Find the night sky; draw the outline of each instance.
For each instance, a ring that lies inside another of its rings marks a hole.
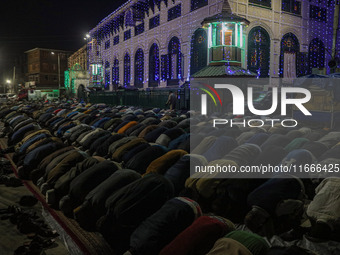
[[[0,5],[0,85],[12,71],[13,67],[24,55],[24,51],[37,47],[44,48],[49,48],[75,51],[84,45],[84,37],[87,32],[93,28],[103,19],[127,0],[101,0],[97,1],[81,0],[1,0]]]

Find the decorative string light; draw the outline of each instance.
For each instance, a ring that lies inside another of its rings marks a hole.
[[[199,45],[192,45],[197,28],[203,17],[196,17],[196,10],[209,4],[207,0],[190,0],[190,13],[185,13],[187,22],[184,26],[177,27],[178,34],[177,38],[179,51],[173,54],[169,49],[171,45],[157,45],[157,48],[146,48],[150,39],[147,35],[143,35],[147,30],[156,29],[164,19],[172,22],[182,15],[182,6],[174,0],[172,1],[161,0],[147,1],[140,1],[130,1],[104,19],[91,33],[92,37],[98,40],[99,45],[103,44],[101,51],[101,59],[107,59],[111,64],[111,84],[119,82],[119,69],[121,74],[124,85],[134,84],[140,86],[140,79],[143,83],[148,82],[150,86],[156,86],[170,80],[179,80],[188,79],[195,69],[204,66],[193,54]],[[247,59],[246,64],[253,71],[258,73],[259,77],[268,77],[270,68],[278,64],[279,74],[283,75],[284,59],[284,51],[294,52],[297,60],[296,69],[298,76],[311,72],[312,68],[323,68],[329,59],[323,52],[331,49],[332,20],[326,17],[332,17],[334,3],[330,0],[324,3],[312,1],[308,4],[302,6],[301,1],[297,0],[282,0],[280,8],[282,12],[279,22],[281,33],[285,27],[289,27],[291,16],[302,17],[306,11],[310,12],[307,26],[299,29],[297,24],[290,25],[306,34],[294,34],[291,29],[291,37],[297,46],[293,51],[289,50],[287,38],[282,34],[281,38],[270,38],[266,27],[259,24],[253,36],[259,36],[261,42],[256,42],[252,47],[250,39],[253,35],[249,31],[249,37],[244,38],[244,27],[236,22],[228,24],[223,23],[223,33],[230,33],[231,37],[225,36],[219,37],[222,44],[228,43],[234,47],[224,47],[224,61],[230,65],[235,56],[240,56],[240,63]],[[143,65],[137,58],[136,54],[129,56],[130,64],[125,61],[125,56],[119,56],[121,69],[113,64],[118,56],[117,49],[125,47],[119,45],[120,41],[129,40],[127,48],[132,44],[134,48],[130,48],[131,52],[135,52],[137,47],[148,54],[143,55]],[[208,48],[218,43],[217,32],[218,28],[215,23],[206,28],[205,35]],[[260,12],[261,8],[272,8],[272,0],[249,0],[249,6]],[[279,39],[279,63],[275,63],[277,54],[272,54],[271,43],[272,39]],[[162,34],[157,31],[161,43],[167,41],[164,37],[169,33]],[[104,85],[107,85],[106,78],[108,70],[104,67]],[[191,46],[181,49],[181,44],[185,45],[189,41]],[[248,44],[248,55],[245,56],[245,45]],[[212,51],[208,51],[207,56],[212,59]],[[277,70],[272,70],[272,74],[277,75]],[[305,37],[309,38],[298,40],[300,36]],[[165,12],[159,12],[163,8],[167,8]],[[183,70],[185,61],[187,70]],[[131,71],[139,76],[131,75]],[[163,13],[168,16],[162,18]],[[235,48],[241,48],[240,52]],[[158,54],[153,54],[154,50]]]
[[[112,69],[112,84],[117,85],[120,83],[119,80],[119,60],[116,58],[114,61],[114,63]]]
[[[266,30],[259,26],[252,29],[249,33],[248,38],[248,69],[258,74],[258,77],[269,77],[270,59],[270,39],[269,35]]]
[[[207,41],[208,37],[206,31],[203,29],[197,29],[191,39],[191,49],[190,53],[191,57],[190,68],[190,74],[193,74],[200,70],[207,65],[207,59],[208,45]]]
[[[109,90],[110,88],[110,64],[107,60],[105,63],[105,73],[104,88],[105,90]]]

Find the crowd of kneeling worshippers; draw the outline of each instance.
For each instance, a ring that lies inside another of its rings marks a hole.
[[[315,254],[310,251],[295,245],[282,247],[272,246],[268,240],[275,235],[286,241],[292,241],[307,237],[311,242],[340,241],[340,179],[336,170],[333,177],[289,178],[220,178],[196,178],[190,175],[190,162],[194,161],[203,166],[214,165],[232,165],[238,167],[246,165],[312,164],[316,162],[326,166],[340,164],[340,131],[305,127],[288,128],[264,126],[260,128],[226,127],[214,128],[206,117],[189,112],[119,106],[109,107],[103,104],[44,103],[36,102],[28,104],[20,103],[0,106],[0,120],[5,124],[1,135],[7,138],[8,148],[0,150],[2,154],[14,153],[12,159],[16,163],[19,179],[30,180],[39,187],[51,207],[76,220],[83,229],[101,233],[117,254],[173,255],[186,254],[198,255],[203,254],[252,254],[256,255],[275,254]]]

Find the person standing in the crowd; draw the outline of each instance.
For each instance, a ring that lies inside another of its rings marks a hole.
[[[169,91],[169,94],[168,99],[166,103],[166,105],[170,105],[170,110],[172,110],[176,108],[176,105],[177,97],[175,93],[172,92],[174,91]]]

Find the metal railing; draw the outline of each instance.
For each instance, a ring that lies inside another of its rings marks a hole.
[[[168,108],[170,107],[165,105],[168,99],[169,93],[170,90],[174,92],[177,91],[178,99],[176,105],[176,109],[189,109],[189,89],[184,88],[180,88],[175,90],[175,89],[143,90],[144,91],[134,90],[135,91],[124,90],[113,92],[107,92],[99,91],[91,93],[89,96],[90,103],[96,104],[99,103],[104,103],[108,105],[118,105],[135,106],[147,108],[147,107],[154,108]]]

